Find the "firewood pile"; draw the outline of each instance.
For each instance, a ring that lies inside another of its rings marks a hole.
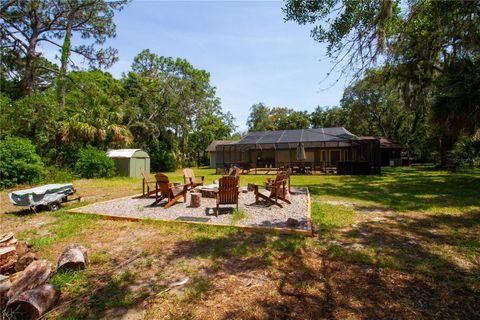
[[[87,263],[87,252],[85,248],[77,244],[73,244],[65,248],[58,261],[57,269],[53,264],[46,260],[39,260],[37,255],[26,242],[17,240],[12,232],[6,234],[0,235],[0,320],[4,318],[27,319],[37,319],[55,304],[59,297],[60,293],[57,288],[47,282],[57,272],[61,272],[72,269],[80,269],[85,267]]]

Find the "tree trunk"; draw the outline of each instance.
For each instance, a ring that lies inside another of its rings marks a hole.
[[[83,246],[76,244],[72,244],[65,249],[59,259],[58,264],[58,271],[62,271],[72,269],[83,269],[87,263],[88,260],[87,255],[87,250]]]
[[[7,313],[10,313],[18,318],[33,320],[38,318],[48,310],[59,298],[59,292],[52,284],[44,284],[32,290],[25,291],[12,300],[9,301],[7,305]]]
[[[40,260],[38,261],[33,261],[25,270],[21,272],[20,276],[14,280],[13,279],[12,285],[7,295],[10,302],[23,292],[37,287],[43,284],[48,281],[52,272],[53,268],[52,264],[45,260]]]
[[[72,34],[71,25],[71,19],[69,19],[66,28],[66,32],[63,45],[62,44],[62,48],[61,65],[59,75],[58,74],[57,86],[59,102],[62,108],[66,107],[65,106],[66,84],[66,76],[68,64],[68,60],[70,55],[71,41],[71,32]]]
[[[27,52],[25,71],[24,77],[22,83],[23,81],[23,91],[24,95],[29,96],[33,93],[34,84],[35,80],[35,74],[36,52],[36,47],[38,40],[38,34],[34,32],[32,36],[29,40],[29,44]]]

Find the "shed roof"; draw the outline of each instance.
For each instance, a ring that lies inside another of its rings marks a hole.
[[[216,146],[221,145],[229,145],[238,143],[238,140],[215,140],[211,142],[206,149],[207,152],[214,151],[216,151]]]
[[[259,144],[290,143],[309,142],[321,142],[340,141],[359,140],[358,137],[342,127],[332,127],[330,128],[320,128],[306,129],[290,130],[268,131],[249,132],[243,139],[236,143],[240,145]]]
[[[140,149],[114,149],[112,150],[108,150],[107,152],[107,156],[113,158],[129,158],[133,157],[136,152],[139,151],[143,151]]]

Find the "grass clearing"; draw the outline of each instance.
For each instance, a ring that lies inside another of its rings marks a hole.
[[[384,168],[382,176],[292,176],[292,185],[309,186],[312,198],[312,217],[318,231],[314,238],[245,232],[232,227],[221,228],[205,225],[188,225],[158,221],[129,222],[100,219],[87,215],[70,215],[64,210],[34,214],[13,208],[0,215],[0,228],[14,231],[18,238],[26,239],[41,256],[55,263],[64,247],[73,242],[83,244],[89,250],[90,264],[86,270],[57,275],[51,280],[62,289],[60,308],[46,319],[80,319],[113,318],[138,309],[145,310],[147,319],[306,318],[387,318],[393,314],[400,319],[413,318],[480,318],[477,306],[480,286],[480,201],[477,194],[480,189],[480,171],[476,169],[452,173],[434,170],[426,165],[407,168]],[[73,181],[88,203],[138,193],[141,187],[140,179],[117,178]],[[219,178],[212,169],[195,169],[196,176],[204,175],[207,183]],[[262,183],[268,176],[241,175],[241,184]],[[191,281],[186,285],[164,290],[188,276]],[[182,172],[168,173],[172,181],[183,181]],[[241,212],[234,212],[231,221],[240,221],[244,218]],[[0,191],[0,199],[5,199],[6,193]],[[72,298],[76,303],[67,304]]]

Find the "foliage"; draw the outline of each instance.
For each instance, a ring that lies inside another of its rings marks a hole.
[[[347,71],[351,68],[359,68],[354,72],[358,72],[372,65],[383,51],[389,40],[399,29],[400,1],[392,0],[383,1],[333,0],[319,0],[315,1],[303,0],[288,0],[283,9],[287,20],[295,21],[301,25],[316,24],[311,31],[311,35],[316,41],[327,43],[327,55],[334,60],[335,66],[340,64],[347,66],[343,72]]]
[[[478,140],[473,137],[461,135],[450,153],[450,156],[453,162],[457,165],[480,166],[480,140]]]
[[[318,106],[310,115],[311,119],[312,127],[316,128],[323,127],[349,127],[348,123],[347,114],[344,109],[337,106],[329,107],[323,107]]]
[[[310,128],[310,119],[308,113],[305,111],[296,111],[292,109],[284,107],[275,107],[271,108],[262,103],[258,103],[253,105],[250,110],[250,114],[248,118],[247,123],[250,131],[282,130],[297,129]]]
[[[250,131],[265,131],[274,129],[274,125],[270,115],[271,109],[261,102],[253,105],[250,109],[250,114],[247,121],[247,125]]]
[[[97,178],[112,177],[115,173],[115,165],[112,159],[108,157],[104,151],[103,151],[90,146],[79,150],[78,155],[78,159],[75,165],[75,169],[78,174],[83,178]]]
[[[0,188],[11,187],[21,183],[27,183],[31,184],[40,180],[44,177],[45,173],[44,165],[41,159],[36,152],[35,149],[30,140],[17,137],[8,137],[0,141]]]
[[[156,171],[171,172],[176,170],[177,164],[174,154],[169,150],[165,144],[160,144],[159,148],[155,151],[150,153],[151,164],[152,170]]]
[[[361,88],[362,82],[357,82],[352,89],[366,97],[375,98],[375,90],[381,89],[390,96],[389,90],[398,97],[378,110],[378,101],[368,99],[360,102],[365,110],[360,114],[367,117],[370,111],[377,119],[377,127],[385,134],[389,131],[378,118],[381,112],[384,119],[387,111],[393,115],[398,113],[408,119],[400,126],[407,143],[420,151],[424,145],[437,146],[441,166],[446,167],[450,152],[461,134],[472,135],[478,128],[479,101],[478,96],[478,83],[480,47],[480,28],[480,1],[468,1],[464,2],[419,0],[405,2],[393,1],[322,0],[318,1],[298,0],[288,0],[284,9],[287,19],[303,24],[315,24],[312,30],[312,36],[316,41],[328,43],[327,55],[334,61],[335,65],[346,64],[344,70],[353,71],[357,80],[364,76],[372,87]],[[372,72],[367,69],[373,65],[380,65],[384,82],[372,82]],[[348,97],[350,92],[346,89],[344,98]]]
[[[167,145],[178,163],[183,163],[185,159],[196,157],[204,153],[207,145],[213,140],[227,137],[234,130],[232,115],[221,112],[220,101],[215,95],[215,88],[210,85],[210,76],[208,72],[194,68],[189,62],[183,59],[166,57],[157,55],[149,50],[144,50],[134,58],[131,71],[123,79],[128,97],[126,101],[127,117],[126,121],[135,138],[134,143],[152,153],[158,152],[160,143]]]
[[[132,142],[133,138],[131,133],[127,126],[122,124],[124,117],[124,111],[122,107],[122,98],[124,95],[124,90],[120,82],[112,77],[109,73],[105,73],[97,70],[89,72],[74,72],[69,75],[74,80],[76,84],[71,84],[66,99],[65,120],[60,122],[61,128],[60,138],[62,142],[76,146],[92,145],[98,147],[108,147],[115,148],[127,146]]]
[[[107,38],[115,37],[115,25],[113,21],[114,12],[123,8],[127,1],[123,0],[117,1],[92,1],[88,2],[68,1],[37,0],[33,1],[13,1],[3,2],[0,6],[0,14],[2,31],[5,47],[20,55],[25,57],[25,70],[22,76],[23,91],[24,95],[31,95],[37,86],[36,77],[39,68],[37,50],[37,46],[45,41],[63,49],[61,75],[65,75],[66,65],[70,52],[76,53],[92,65],[108,66],[116,60],[116,50],[112,48],[104,48],[96,49],[95,45],[103,44]],[[65,37],[69,40],[72,32],[76,32],[84,39],[94,38],[94,44],[83,44],[76,46],[62,46],[56,41]]]

